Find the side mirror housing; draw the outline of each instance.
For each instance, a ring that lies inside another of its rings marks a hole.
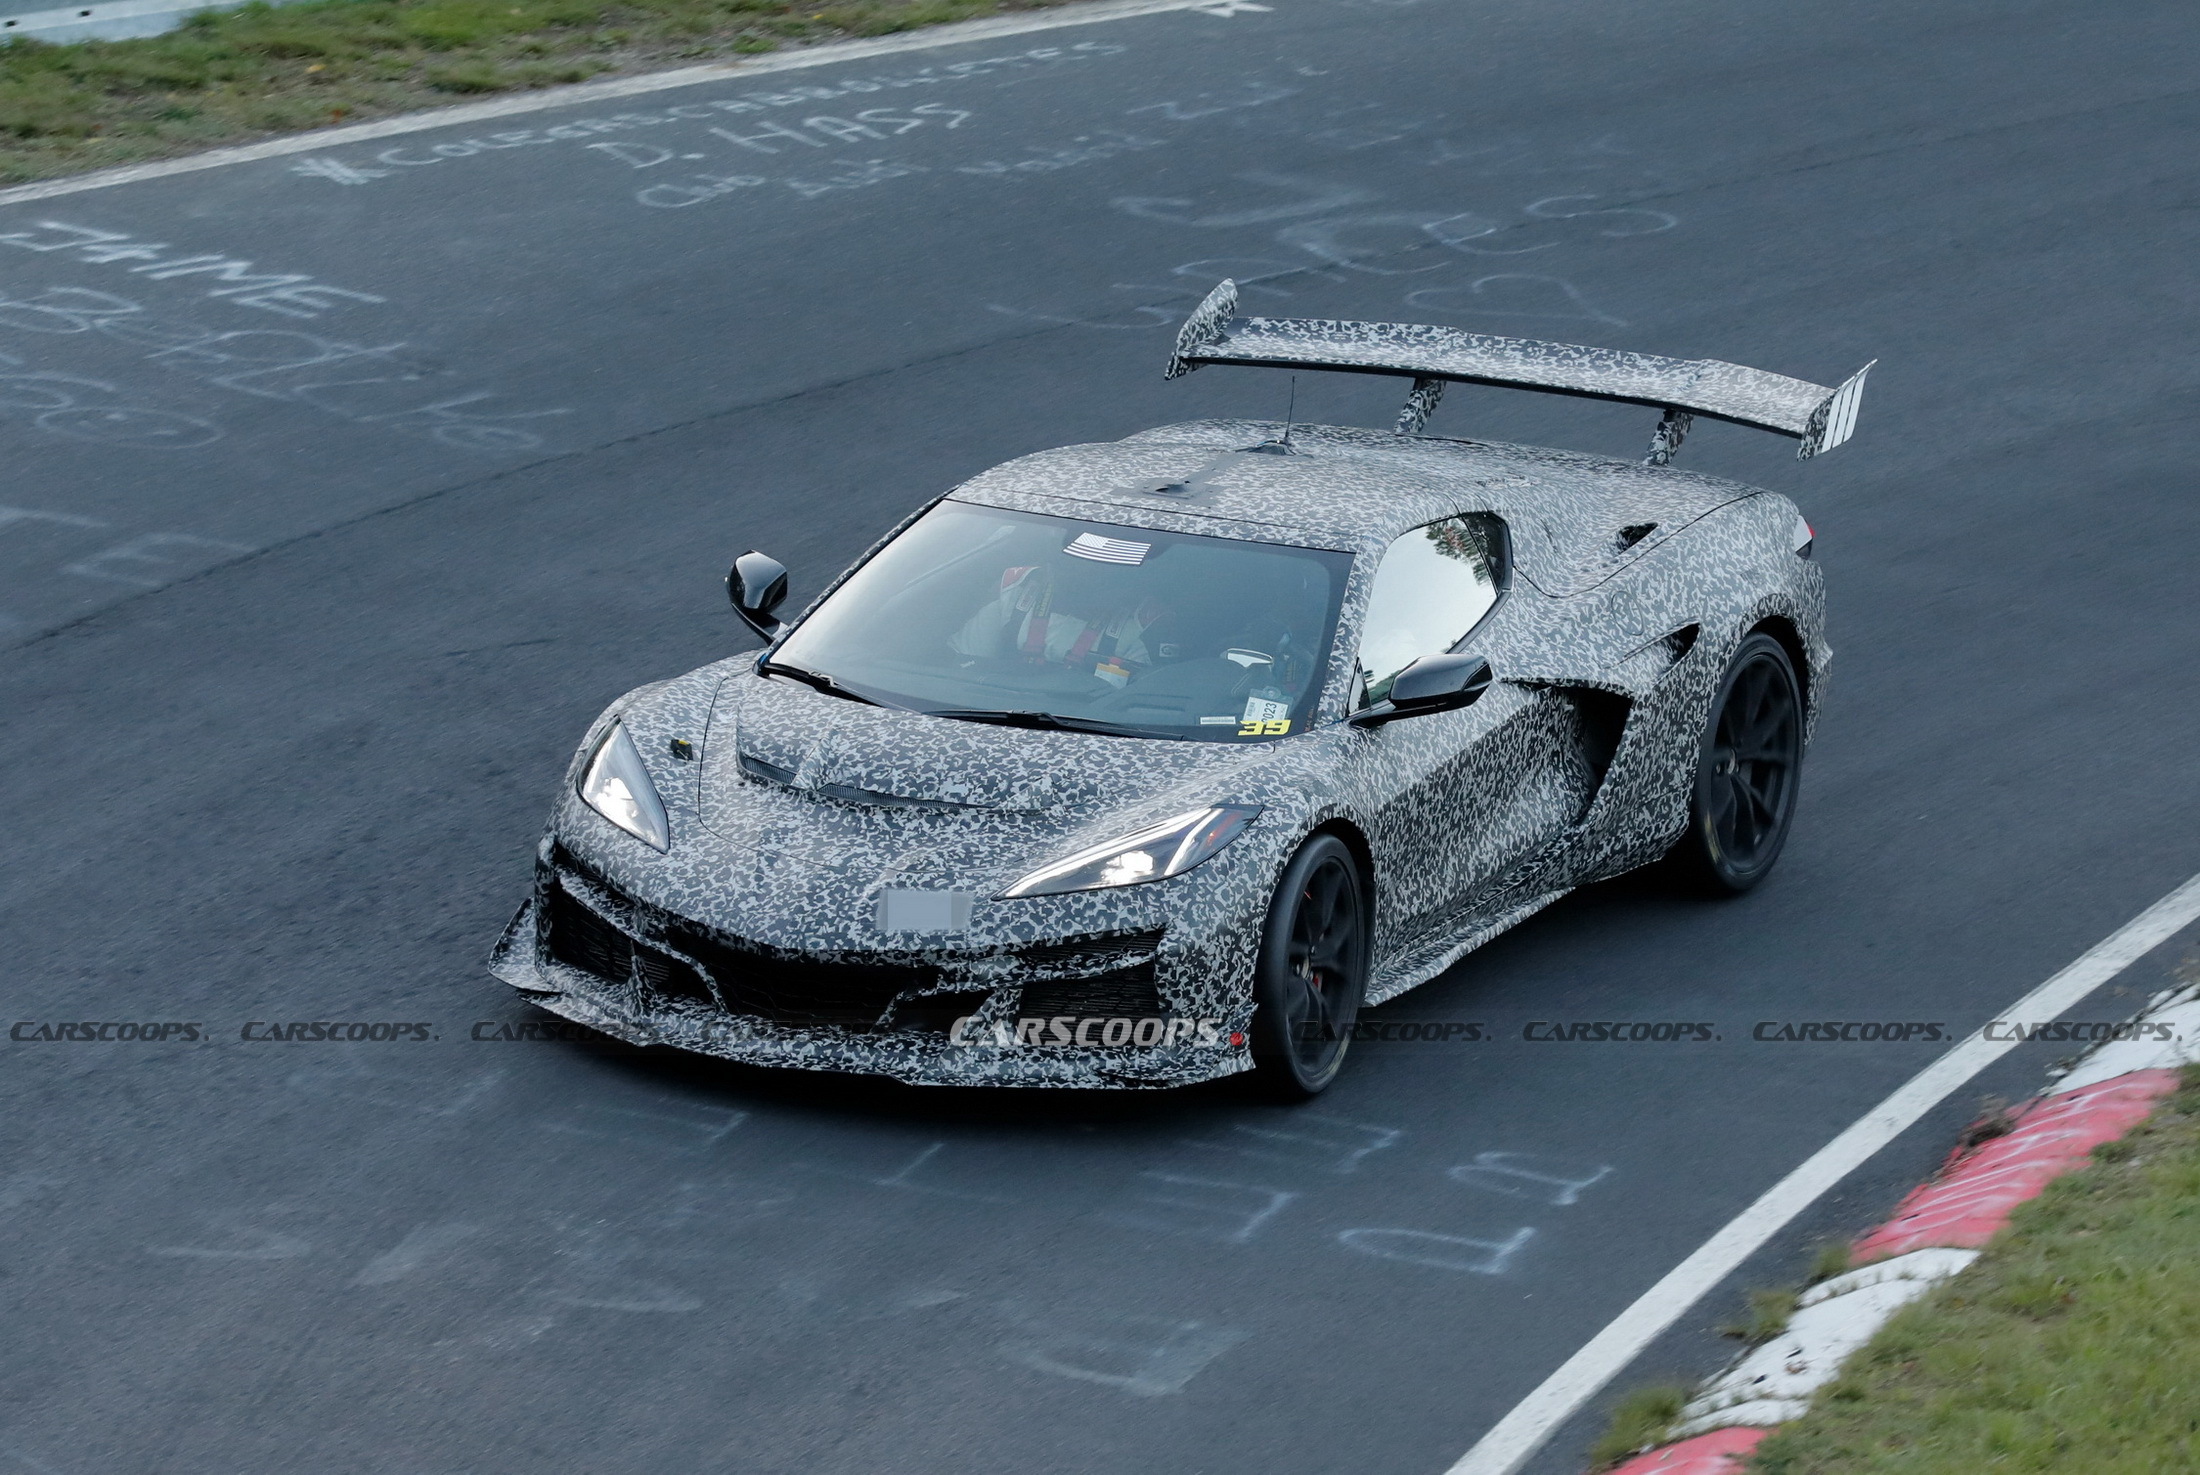
[[[752,550],[743,553],[735,560],[727,576],[726,585],[730,601],[740,618],[766,640],[775,639],[784,627],[774,618],[777,608],[785,601],[788,585],[788,571],[781,563],[760,552]]]
[[[1388,698],[1348,718],[1353,725],[1373,727],[1404,718],[1460,709],[1473,704],[1486,692],[1494,676],[1487,660],[1481,656],[1444,654],[1422,657],[1399,672],[1392,682]]]

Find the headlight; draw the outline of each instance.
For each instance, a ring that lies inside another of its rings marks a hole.
[[[592,808],[619,827],[660,851],[669,850],[669,829],[666,812],[636,748],[622,724],[614,721],[600,740],[578,784],[578,795]]]
[[[1001,899],[1057,894],[1130,885],[1177,876],[1202,863],[1235,839],[1260,811],[1256,806],[1220,805],[1181,814],[1154,826],[1079,852],[1022,877],[1001,893]]]

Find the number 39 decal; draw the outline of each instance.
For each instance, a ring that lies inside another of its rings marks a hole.
[[[1238,736],[1278,736],[1287,734],[1291,725],[1290,719],[1270,719],[1264,720],[1243,721],[1238,725]]]

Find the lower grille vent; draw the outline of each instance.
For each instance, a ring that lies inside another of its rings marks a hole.
[[[935,986],[937,969],[886,962],[850,962],[774,952],[736,939],[619,893],[591,869],[561,850],[556,865],[592,890],[616,898],[636,928],[661,941],[671,953],[637,940],[598,916],[555,882],[549,886],[549,946],[553,957],[598,976],[624,982],[635,967],[652,990],[668,997],[715,1003],[705,973],[729,1011],[782,1024],[813,1024],[863,1028],[877,1025],[900,993]]]
[[[988,996],[982,989],[902,999],[941,983],[939,968],[926,962],[853,961],[772,951],[624,896],[562,848],[553,864],[589,894],[601,893],[617,902],[617,914],[663,947],[653,946],[604,919],[555,880],[547,887],[546,938],[549,954],[564,964],[621,985],[638,975],[649,991],[667,999],[707,1004],[779,1024],[895,1029],[945,1033],[954,1020],[977,1012]],[[1157,930],[1030,946],[1016,952],[1016,960],[1048,974],[1078,974],[1026,983],[1021,1014],[1144,1018],[1165,1014],[1156,988],[1153,955],[1166,934]]]
[[[666,998],[715,1005],[715,1000],[703,978],[684,962],[627,936],[560,888],[552,888],[548,913],[549,951],[558,961],[612,982],[624,984],[638,975],[648,991]]]
[[[1146,1018],[1165,1014],[1157,989],[1153,964],[1148,963],[1086,978],[1032,982],[1025,985],[1018,1013],[1024,1017],[1050,1017],[1059,1015]]]
[[[933,984],[937,974],[922,967],[788,958],[737,945],[690,922],[667,920],[665,940],[702,965],[716,982],[729,1010],[787,1024],[876,1025],[900,993]]]
[[[948,1034],[955,1020],[975,1015],[989,1001],[989,991],[965,991],[930,995],[904,1000],[895,1007],[893,1023],[895,1028],[925,1033]]]

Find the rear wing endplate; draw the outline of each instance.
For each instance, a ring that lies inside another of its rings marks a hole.
[[[1181,330],[1165,376],[1172,379],[1208,364],[1320,369],[1411,377],[1414,382],[1396,427],[1402,435],[1419,432],[1449,382],[1491,385],[1644,405],[1664,411],[1645,464],[1668,464],[1698,414],[1799,439],[1798,459],[1809,459],[1843,444],[1854,431],[1864,382],[1876,359],[1834,388],[1715,360],[1683,360],[1612,349],[1483,335],[1438,326],[1237,316],[1236,283],[1225,279],[1191,313]]]

